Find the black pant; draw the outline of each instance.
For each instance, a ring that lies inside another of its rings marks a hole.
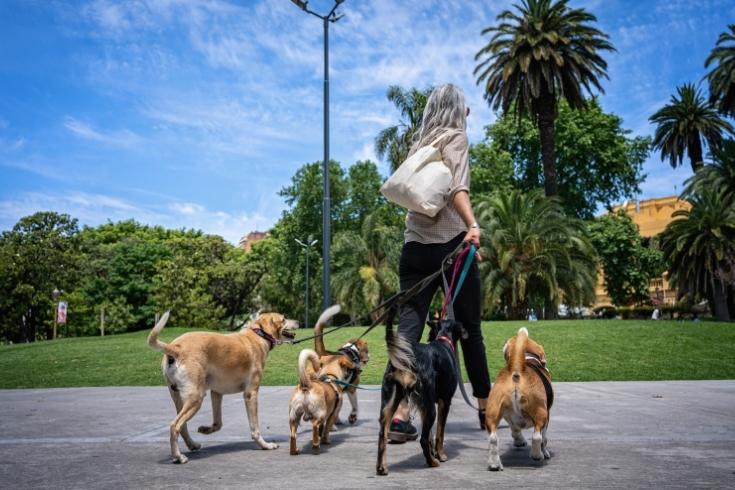
[[[468,333],[468,339],[460,339],[465,364],[475,398],[486,398],[491,388],[484,344],[480,326],[481,312],[481,301],[480,278],[477,262],[473,261],[463,285],[454,303],[455,319],[462,324]],[[443,244],[423,244],[416,242],[404,243],[400,260],[399,270],[401,291],[408,289],[441,267],[442,259],[456,248],[462,240],[464,233]],[[439,275],[434,281],[401,307],[398,331],[402,336],[413,342],[420,341],[431,302],[438,287],[442,286],[442,279]]]

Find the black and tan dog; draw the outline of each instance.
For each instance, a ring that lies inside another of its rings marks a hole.
[[[498,440],[496,430],[501,417],[509,423],[515,447],[527,446],[521,430],[534,427],[530,457],[536,461],[551,458],[547,446],[546,432],[549,421],[549,412],[553,403],[553,392],[550,373],[546,367],[546,359],[543,347],[531,339],[526,328],[520,328],[516,336],[507,341],[503,349],[506,365],[498,374],[489,396],[486,407],[486,427],[489,433],[489,446],[488,469],[494,471],[504,469],[499,457]]]
[[[353,386],[346,387],[344,391],[347,393],[352,409],[348,419],[349,423],[353,424],[357,421],[358,415],[358,401],[355,386],[359,386],[362,366],[369,361],[369,353],[367,341],[360,339],[351,339],[336,351],[328,351],[325,346],[323,339],[323,330],[328,320],[341,311],[340,305],[334,305],[323,312],[316,324],[314,329],[315,351],[320,357],[321,364],[325,365],[331,362],[340,362],[340,359],[345,357],[352,361],[356,368],[351,372],[352,376],[346,382]],[[339,415],[342,400],[340,400],[340,406],[337,411]]]
[[[454,340],[459,337],[460,325],[453,321],[441,321],[436,336],[429,344],[412,343],[399,335],[394,334],[392,326],[393,314],[387,319],[386,332],[386,341],[390,363],[386,369],[382,384],[380,422],[380,429],[376,470],[378,475],[387,475],[386,449],[389,425],[400,402],[405,398],[420,411],[422,422],[420,442],[428,466],[435,467],[448,459],[444,451],[444,432],[452,398],[456,390],[458,383],[454,350]],[[435,418],[437,420],[436,439],[431,442],[430,437]]]
[[[276,313],[261,314],[246,327],[237,332],[226,334],[211,332],[187,332],[168,344],[157,339],[170,314],[166,312],[150,333],[148,339],[149,346],[164,353],[162,361],[162,370],[177,413],[170,425],[170,439],[171,455],[175,463],[185,463],[189,460],[179,451],[178,436],[182,435],[188,448],[193,451],[198,450],[201,446],[192,440],[187,428],[187,423],[199,410],[207,391],[211,391],[213,418],[213,425],[199,427],[199,433],[209,434],[222,429],[221,405],[223,394],[243,392],[252,437],[262,449],[276,449],[279,445],[264,440],[259,429],[257,406],[258,392],[268,353],[277,344],[293,340],[298,323]]]

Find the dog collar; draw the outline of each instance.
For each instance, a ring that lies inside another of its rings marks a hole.
[[[453,343],[451,339],[449,337],[445,336],[439,336],[435,339],[446,343],[449,347],[452,352],[455,352],[455,348]]]
[[[279,343],[277,339],[260,328],[252,328],[251,330],[259,336],[264,339],[269,343],[269,350],[273,349],[275,345]]]

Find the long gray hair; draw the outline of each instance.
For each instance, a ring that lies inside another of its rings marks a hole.
[[[441,135],[443,131],[454,129],[466,130],[466,107],[464,95],[460,88],[452,84],[445,84],[434,88],[427,101],[416,143],[418,147],[426,145]]]

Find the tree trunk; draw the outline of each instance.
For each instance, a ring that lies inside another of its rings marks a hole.
[[[688,147],[688,151],[690,159],[691,166],[694,173],[703,166],[703,160],[701,139],[699,133],[694,133],[690,135]]]
[[[557,177],[555,165],[555,132],[556,100],[552,94],[544,92],[538,101],[537,106],[538,126],[540,138],[543,167],[545,195],[548,197],[558,195]]]
[[[713,294],[714,312],[715,316],[718,321],[730,321],[730,317],[728,309],[727,292],[726,285],[719,281],[718,281],[714,288]]]

